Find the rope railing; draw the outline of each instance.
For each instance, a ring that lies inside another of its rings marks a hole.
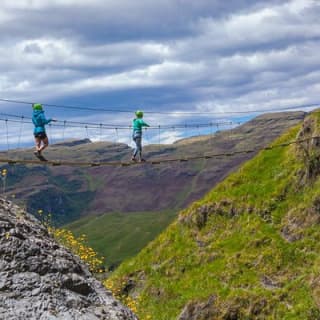
[[[96,129],[108,129],[112,130],[117,129],[126,129],[131,128],[131,126],[118,124],[119,125],[99,123],[85,122],[81,122],[66,120],[57,120],[56,123],[52,123],[51,126],[62,127],[82,127]],[[243,122],[237,121],[221,121],[219,122],[199,123],[163,125],[156,125],[148,127],[149,130],[156,129],[154,130],[159,130],[159,126],[162,129],[173,129],[196,128],[206,128],[212,126],[223,126],[238,125]],[[31,118],[24,116],[11,115],[4,113],[0,113],[0,116],[5,116],[5,118],[0,118],[1,121],[6,121],[14,123],[20,123],[22,122],[26,124],[32,124]],[[8,119],[9,117],[18,118],[23,120]]]
[[[229,126],[236,126],[248,122],[248,120],[231,121],[213,121],[206,123],[192,123],[164,125],[151,125],[147,130],[171,129],[182,129],[195,128],[197,129],[202,128],[218,127]],[[121,129],[125,130],[132,127],[130,125],[97,123],[91,122],[80,122],[68,120],[57,120],[56,124],[55,122],[50,124],[54,127],[62,127],[81,128],[100,129],[115,130],[113,129],[121,130]],[[14,115],[5,113],[0,113],[0,116],[4,116],[6,118],[0,118],[0,121],[5,121],[15,123],[32,124],[31,117]],[[296,120],[297,118],[291,115],[286,116],[288,117],[282,117],[281,120]],[[251,121],[258,122],[265,122],[265,119],[251,119]],[[276,120],[280,119],[275,117],[268,118],[269,121]],[[10,117],[19,119],[21,120],[10,119]]]

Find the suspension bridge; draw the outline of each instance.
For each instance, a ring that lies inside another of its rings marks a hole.
[[[10,157],[11,146],[10,137],[14,136],[18,150],[21,146],[22,137],[26,137],[30,136],[30,141],[32,138],[32,120],[29,116],[6,113],[0,113],[0,122],[4,123],[7,148],[0,155],[0,163],[6,163],[12,165],[18,164],[62,166],[83,166],[87,167],[106,166],[129,166],[141,164],[140,163],[128,161],[81,161],[51,160],[41,163],[37,160],[14,158]],[[158,136],[157,141],[160,146],[163,131],[170,131],[171,133],[192,130],[196,131],[198,136],[202,135],[206,135],[213,139],[215,132],[223,130],[231,130],[248,121],[242,120],[226,120],[216,121],[217,120],[204,123],[181,123],[165,125],[158,124],[152,125],[147,129],[144,130],[144,139],[148,142],[148,132],[153,132],[153,136]],[[127,124],[119,124],[66,120],[59,120],[53,124],[49,124],[48,127],[49,138],[51,135],[51,131],[55,129],[60,131],[61,141],[65,141],[65,134],[66,130],[73,130],[76,128],[84,130],[86,138],[90,139],[89,130],[99,130],[101,142],[104,131],[113,132],[116,138],[114,142],[118,142],[119,138],[119,132],[127,131],[131,141],[132,126]],[[296,140],[285,144],[277,145],[270,147],[250,148],[229,152],[207,152],[200,154],[184,156],[172,158],[150,159],[147,163],[152,165],[164,163],[181,162],[204,159],[209,159],[223,157],[231,157],[237,154],[256,153],[262,150],[267,150],[282,147],[286,147],[292,144],[300,143],[306,140]],[[227,112],[163,112],[145,111],[145,114],[164,114],[168,115],[187,114],[196,115],[194,114],[220,115],[226,117],[230,114],[243,114],[262,113],[278,111],[293,111],[300,110],[304,108],[315,108],[318,104],[303,105],[276,109],[271,108],[267,110],[260,111],[256,110],[247,111]],[[121,110],[101,108],[68,106],[44,104],[45,107],[60,108],[79,110],[106,112],[114,112],[133,113],[133,110]],[[0,99],[0,102],[25,104],[32,105],[30,102],[4,99]],[[284,120],[289,121],[297,119],[288,113]],[[258,118],[253,120],[255,125],[259,125],[259,121],[265,121]],[[276,115],[267,119],[270,121],[279,119]],[[14,133],[9,131],[11,126],[14,126]],[[311,137],[308,139],[314,139],[320,137]]]

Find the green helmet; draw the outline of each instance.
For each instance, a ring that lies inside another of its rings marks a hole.
[[[34,103],[33,106],[33,110],[42,110],[43,109],[42,104],[36,103]]]
[[[135,113],[135,114],[138,118],[142,118],[143,116],[143,111],[139,110],[138,109]]]

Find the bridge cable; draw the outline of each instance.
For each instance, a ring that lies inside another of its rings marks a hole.
[[[215,114],[248,114],[257,113],[274,112],[299,109],[306,108],[318,107],[320,103],[309,103],[311,104],[306,104],[288,107],[281,107],[273,108],[258,110],[253,110],[231,111],[224,111],[220,112],[216,111],[172,111],[145,111],[145,114],[149,113],[150,114],[162,114],[167,115],[171,114],[192,115]],[[44,106],[49,107],[68,109],[78,110],[93,111],[107,112],[120,113],[133,113],[137,110],[119,109],[112,109],[101,107],[85,107],[65,105],[51,104],[43,103]],[[10,103],[31,105],[35,102],[26,101],[22,101],[9,99],[0,98],[0,102],[5,102]]]

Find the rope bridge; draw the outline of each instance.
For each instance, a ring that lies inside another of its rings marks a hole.
[[[18,148],[20,148],[22,136],[31,136],[30,128],[28,128],[28,134],[23,134],[24,125],[32,126],[32,121],[31,117],[17,115],[5,113],[0,113],[0,121],[5,122],[5,130],[7,149],[7,156],[0,158],[0,163],[7,163],[11,165],[18,164],[62,166],[83,166],[87,167],[108,166],[127,166],[138,165],[141,163],[124,161],[77,161],[51,160],[39,162],[39,160],[17,159],[13,159],[9,157],[10,150],[9,127],[9,122],[16,126],[13,136],[18,142]],[[153,125],[144,130],[144,138],[147,143],[151,143],[148,135],[149,129],[153,134],[153,138],[158,137],[158,144],[161,146],[162,130],[171,131],[169,132],[193,130],[198,132],[192,136],[200,136],[200,130],[205,130],[201,134],[212,138],[214,133],[227,126],[230,130],[248,121],[226,121],[213,121],[206,123],[192,123],[165,125]],[[53,141],[53,136],[51,130],[55,128],[59,129],[59,136],[64,142],[66,129],[81,128],[85,130],[86,138],[90,138],[89,129],[99,130],[101,142],[102,130],[113,130],[115,134],[116,142],[119,142],[119,132],[122,130],[129,130],[129,138],[131,142],[132,126],[130,125],[89,122],[85,122],[66,120],[58,120],[55,124],[51,123],[48,125],[50,141]],[[271,147],[260,148],[262,147],[223,153],[206,153],[198,155],[163,159],[150,159],[147,163],[152,165],[161,163],[180,162],[221,157],[231,157],[237,154],[253,153],[258,151],[271,149]],[[102,108],[67,106],[43,104],[47,107],[52,107],[70,109],[106,112],[134,112],[131,110],[117,110]],[[227,112],[150,112],[146,111],[145,113],[166,114],[166,115],[173,114],[177,115],[182,114],[247,114],[261,111],[249,111]],[[276,111],[298,109],[317,106],[317,104],[299,106],[288,108],[283,108],[264,110],[263,111]],[[0,98],[0,102],[5,102],[25,104],[33,104],[29,102],[4,99]],[[282,116],[281,121],[299,120],[288,113],[287,117]],[[304,142],[301,140],[297,140],[292,142],[272,147],[284,147],[294,143]],[[259,126],[261,122],[266,120],[257,118],[252,120],[255,126]],[[268,117],[267,121],[280,120],[275,115],[274,117]],[[189,133],[189,137],[193,135]]]
[[[4,158],[0,158],[0,163],[7,163],[11,165],[19,164],[42,165],[63,166],[61,165],[70,166],[87,167],[110,166],[122,166],[143,165],[148,164],[155,165],[163,163],[178,162],[183,162],[195,160],[208,159],[223,157],[231,157],[235,155],[240,154],[256,153],[260,151],[267,150],[274,150],[272,149],[287,147],[294,144],[297,144],[313,140],[314,139],[320,139],[320,136],[314,136],[307,138],[303,139],[299,139],[285,143],[278,144],[270,146],[264,147],[241,150],[228,153],[209,153],[201,155],[179,158],[157,159],[151,160],[147,162],[123,162],[119,161],[101,162],[62,161],[51,160],[39,162],[38,160],[17,160]]]

